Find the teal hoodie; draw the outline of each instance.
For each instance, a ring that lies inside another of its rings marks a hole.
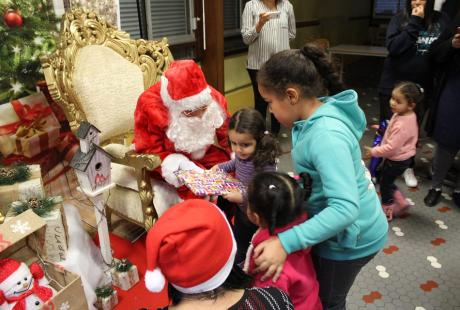
[[[321,257],[336,260],[350,260],[364,257],[377,252],[383,247],[387,239],[388,224],[369,174],[362,160],[359,142],[366,127],[366,121],[364,113],[357,104],[358,94],[352,90],[348,90],[331,97],[319,98],[323,103],[309,119],[296,122],[292,130],[292,157],[297,173],[308,172],[312,178],[312,195],[304,205],[310,219],[278,235],[285,250],[290,253],[315,245],[315,252]]]

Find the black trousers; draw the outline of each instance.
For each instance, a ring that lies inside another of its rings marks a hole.
[[[239,264],[244,263],[246,256],[247,250],[254,234],[258,228],[257,226],[250,222],[245,212],[244,212],[238,207],[237,207],[234,220],[233,231],[234,235],[237,245],[237,251],[235,259],[235,263]]]
[[[380,181],[380,190],[381,194],[382,204],[387,205],[394,203],[393,196],[394,191],[398,189],[394,183],[394,182],[406,169],[410,167],[413,161],[413,157],[408,159],[403,161],[392,161],[385,158],[381,172]]]
[[[261,113],[264,118],[265,119],[266,119],[267,109],[267,104],[263,98],[261,96],[258,89],[257,80],[257,76],[258,70],[247,69],[248,73],[250,77],[254,94],[255,105],[255,109]],[[279,132],[280,128],[280,124],[277,119],[276,119],[272,113],[270,113],[271,117],[271,124],[270,131],[276,136]]]
[[[319,282],[320,293],[319,294],[324,310],[342,310],[346,309],[346,298],[350,289],[354,283],[355,279],[361,270],[377,253],[376,253],[366,257],[352,260],[343,261],[339,261],[322,258],[313,253],[312,257],[315,267],[318,282]]]
[[[442,145],[438,144],[436,148],[435,155],[433,161],[433,171],[432,184],[432,188],[438,189],[442,189],[442,185],[445,178],[449,170],[452,166],[455,161],[455,157],[460,149],[456,148],[449,148]],[[460,176],[457,180],[456,190],[460,190]]]

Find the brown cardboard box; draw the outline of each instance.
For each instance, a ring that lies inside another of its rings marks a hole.
[[[68,240],[66,220],[62,202],[62,196],[51,197],[56,204],[50,213],[41,217],[45,222],[46,225],[44,229],[41,229],[36,232],[36,242],[29,245],[34,249],[40,252],[43,258],[51,262],[59,262],[65,260],[68,248]],[[6,218],[15,217],[11,209],[7,212]],[[15,202],[10,205],[14,206]]]
[[[8,206],[11,202],[19,200],[27,200],[30,198],[43,198],[45,193],[41,176],[41,170],[39,165],[31,165],[29,166],[31,174],[30,178],[26,181],[10,185],[6,185],[0,186],[0,212],[5,215],[8,210]]]
[[[29,210],[15,217],[7,219],[0,227],[0,258],[5,258],[9,257],[25,263],[29,265],[34,262],[40,262],[51,285],[58,293],[49,301],[45,305],[42,309],[88,309],[87,302],[84,293],[81,277],[50,262],[40,260],[41,253],[36,252],[31,245],[37,242],[37,232],[45,227],[45,221],[30,210]]]

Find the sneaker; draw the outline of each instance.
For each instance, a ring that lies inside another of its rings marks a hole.
[[[433,207],[439,202],[441,197],[442,191],[441,189],[437,189],[431,188],[426,196],[425,195],[424,201],[425,205],[429,207]]]
[[[460,191],[457,191],[457,190],[453,192],[452,197],[453,200],[456,206],[460,207]]]
[[[418,183],[418,182],[414,174],[414,170],[411,168],[409,168],[404,171],[403,175],[405,182],[408,187],[417,187]]]
[[[411,206],[409,202],[402,193],[401,191],[397,190],[393,193],[393,197],[395,205],[395,206],[393,210],[393,214],[394,216],[398,216],[402,215],[408,211]]]

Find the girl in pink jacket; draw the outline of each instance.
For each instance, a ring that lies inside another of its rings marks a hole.
[[[412,158],[416,153],[416,146],[418,138],[418,131],[417,118],[414,111],[417,104],[423,100],[423,89],[418,85],[412,82],[401,82],[394,87],[389,104],[393,115],[389,123],[381,144],[372,148],[367,147],[366,157],[381,157],[385,159],[381,172],[380,183],[380,188],[382,203],[382,207],[390,222],[394,216],[401,215],[407,211],[410,205],[402,193],[398,189],[394,183],[395,179],[403,173],[410,166]]]
[[[255,262],[257,255],[253,250],[258,244],[282,232],[306,221],[307,217],[302,206],[311,194],[311,183],[309,175],[305,173],[300,176],[304,184],[303,188],[292,178],[286,174],[275,172],[263,172],[255,175],[248,188],[248,204],[247,213],[249,220],[259,227],[254,235],[248,250],[243,270],[254,277],[253,286],[258,287],[274,286],[283,290],[290,296],[296,310],[321,310],[322,306],[319,297],[319,288],[313,263],[310,254],[310,248],[305,249],[289,254],[279,279],[273,283],[272,278],[263,279],[264,272],[257,272]]]

